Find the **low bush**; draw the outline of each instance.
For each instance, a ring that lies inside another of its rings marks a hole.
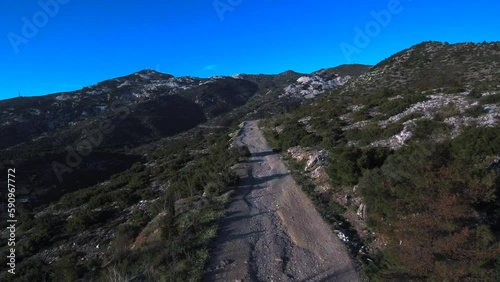
[[[467,117],[471,117],[476,118],[480,116],[485,114],[484,108],[481,106],[478,105],[476,106],[471,107],[464,112],[464,115]]]
[[[500,102],[500,94],[493,94],[495,95],[491,95],[485,96],[479,99],[481,105],[490,104],[499,104]]]

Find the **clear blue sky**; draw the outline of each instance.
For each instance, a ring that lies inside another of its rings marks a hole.
[[[40,6],[38,0],[1,0],[0,5],[0,99],[17,96],[19,90],[24,97],[73,90],[107,79],[149,68],[177,76],[190,75],[203,77],[241,73],[277,73],[290,69],[301,72],[311,72],[318,69],[348,63],[374,64],[396,52],[426,40],[447,41],[451,43],[470,41],[476,42],[500,40],[500,4],[496,1],[453,1],[401,0],[396,13],[378,30],[372,25],[370,43],[355,45],[356,27],[363,31],[374,18],[371,12],[386,9],[393,0],[372,1],[300,0],[119,0],[41,0],[42,4],[57,1],[57,8],[50,4],[47,12]],[[340,47],[343,42],[358,49],[348,59]]]

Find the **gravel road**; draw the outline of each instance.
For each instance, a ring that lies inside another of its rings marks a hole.
[[[230,204],[214,246],[208,268],[202,281],[222,281],[226,282],[241,281],[361,281],[346,248],[330,229],[315,209],[312,203],[300,189],[277,154],[273,153],[259,129],[256,121],[246,122],[237,140],[241,145],[248,146],[252,155],[242,166],[246,173]]]

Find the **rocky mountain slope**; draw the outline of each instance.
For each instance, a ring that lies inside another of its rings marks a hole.
[[[143,137],[164,137],[193,127],[193,126],[230,111],[243,105],[253,96],[259,93],[269,99],[277,100],[277,96],[286,94],[279,88],[291,85],[300,75],[291,71],[276,75],[236,75],[232,77],[221,77],[217,76],[208,78],[184,77],[175,77],[150,70],[144,70],[130,75],[109,80],[72,92],[55,94],[39,97],[26,97],[0,101],[0,118],[3,122],[0,126],[0,131],[4,137],[0,142],[0,148],[5,148],[24,142],[32,142],[68,125],[74,126],[99,117],[113,118],[118,115],[134,111],[124,122],[126,127],[142,123],[141,127],[149,127],[149,132]],[[322,77],[314,74],[313,77],[324,81],[331,89],[348,80],[351,76],[347,74],[342,76],[334,73],[336,69],[331,69]],[[163,128],[157,125],[166,121],[181,127],[177,129]],[[358,68],[367,69],[363,66],[352,66],[346,73],[359,74]],[[318,92],[310,89],[311,95]],[[173,109],[167,109],[168,105],[173,105]],[[176,107],[180,112],[172,112]],[[172,115],[167,117],[164,113]],[[181,119],[191,117],[186,120]]]
[[[498,143],[500,134],[499,118],[500,88],[500,42],[454,44],[426,42],[403,51],[383,61],[343,86],[317,98],[285,115],[277,116],[266,122],[268,139],[276,150],[288,151],[287,155],[299,161],[303,175],[307,176],[313,184],[314,195],[319,198],[318,205],[325,217],[342,218],[348,222],[333,225],[339,233],[351,235],[345,237],[355,254],[365,266],[365,274],[377,281],[416,281],[425,280],[496,281],[500,261],[491,251],[500,249],[499,202],[500,175],[494,171],[500,151]],[[328,151],[328,161],[312,167],[300,159],[313,161],[319,152]]]
[[[212,117],[231,110],[245,103],[258,90],[257,85],[247,81],[234,79],[229,77],[223,78],[215,77],[208,79],[185,77],[176,78],[169,75],[161,74],[150,70],[146,70],[131,75],[102,82],[75,92],[54,94],[40,97],[18,98],[0,102],[2,123],[0,130],[7,137],[2,139],[1,147],[5,148],[19,143],[29,141],[46,136],[55,130],[88,122],[93,119],[104,117],[110,119],[127,114],[126,119],[122,122],[129,126],[138,125],[143,131],[147,127],[150,132],[144,134],[144,138],[167,136],[190,128]],[[181,128],[170,130],[157,125],[166,121]],[[155,130],[161,131],[155,136]],[[177,108],[178,112],[171,112]]]

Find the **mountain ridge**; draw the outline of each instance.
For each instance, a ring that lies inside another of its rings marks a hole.
[[[34,97],[23,97],[0,101],[0,120],[12,120],[7,124],[0,125],[0,131],[14,140],[16,133],[26,135],[14,141],[3,140],[0,144],[0,148],[8,145],[12,145],[21,140],[25,141],[38,137],[41,132],[54,129],[66,124],[84,119],[102,115],[111,110],[113,103],[121,103],[125,105],[130,105],[140,103],[166,95],[181,95],[207,109],[204,114],[211,116],[223,113],[235,106],[241,105],[251,96],[258,92],[256,87],[266,89],[272,87],[277,83],[289,84],[299,73],[284,72],[275,76],[271,75],[240,75],[249,79],[240,79],[229,76],[216,76],[204,79],[188,76],[176,77],[151,70],[144,70],[127,75],[103,81],[87,87],[71,92],[64,92]],[[222,96],[209,96],[213,93],[226,92],[235,92],[234,99],[230,95]],[[23,125],[24,118],[29,125]],[[227,103],[231,105],[228,107],[223,105]],[[250,83],[257,84],[251,87]],[[251,91],[245,95],[245,91]]]

